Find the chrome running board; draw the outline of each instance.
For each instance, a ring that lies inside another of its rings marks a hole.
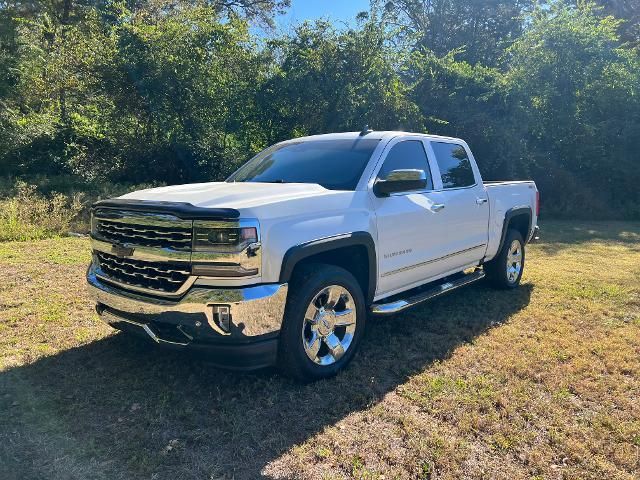
[[[465,275],[459,278],[440,284],[428,289],[402,299],[395,300],[387,303],[374,303],[371,307],[371,313],[375,315],[387,315],[394,314],[421,303],[434,298],[458,288],[480,280],[486,276],[483,270],[476,270],[473,272]],[[411,290],[405,293],[410,294]]]

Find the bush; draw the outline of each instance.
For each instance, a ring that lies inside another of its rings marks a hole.
[[[70,197],[56,192],[47,197],[43,196],[36,191],[36,187],[22,182],[17,182],[15,195],[0,201],[0,241],[22,241],[42,239],[63,235],[67,233],[74,219],[82,209],[82,194],[76,194]]]

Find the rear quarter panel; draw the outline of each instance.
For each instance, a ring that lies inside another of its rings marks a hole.
[[[533,216],[531,224],[532,228],[537,224],[536,207],[536,195],[537,189],[534,181],[515,181],[513,182],[485,182],[490,205],[489,233],[488,242],[488,246],[485,259],[489,260],[497,254],[500,244],[505,217],[506,213],[511,209],[523,207],[530,207]]]

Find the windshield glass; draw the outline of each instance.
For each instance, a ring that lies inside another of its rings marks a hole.
[[[303,183],[316,183],[330,190],[354,190],[379,140],[378,139],[356,139],[316,140],[295,142],[272,146],[260,153],[227,179],[228,182]]]

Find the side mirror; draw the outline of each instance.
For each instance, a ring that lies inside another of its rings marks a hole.
[[[399,169],[390,172],[385,179],[377,179],[373,187],[374,194],[379,197],[386,197],[393,193],[425,189],[427,186],[426,174],[424,170],[410,169]]]

